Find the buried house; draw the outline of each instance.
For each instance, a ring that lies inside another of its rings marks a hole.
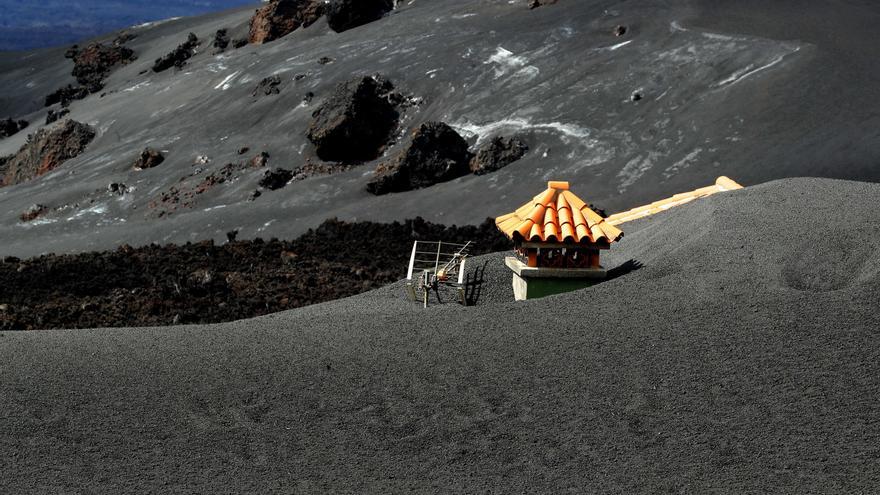
[[[623,233],[617,226],[624,223],[649,216],[719,193],[741,189],[742,185],[722,175],[712,185],[686,192],[604,218],[592,210],[589,205],[572,193],[567,182],[550,181],[546,190],[514,212],[497,218],[496,225],[514,244],[515,256],[506,258],[506,264],[513,272],[514,293],[517,300],[531,299],[588,287],[605,279],[607,274],[600,263],[600,253],[622,237]]]
[[[623,232],[591,209],[589,205],[569,190],[569,182],[550,181],[547,189],[514,212],[496,218],[496,225],[514,244],[515,255],[504,260],[513,273],[513,284],[516,300],[531,299],[588,287],[606,278],[606,272],[600,263],[600,252],[607,249],[623,236]]]

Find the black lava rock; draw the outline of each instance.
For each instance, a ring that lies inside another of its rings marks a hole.
[[[11,136],[28,127],[29,123],[24,120],[20,120],[7,119],[3,120],[0,120],[0,138]]]
[[[280,168],[277,168],[273,170],[267,171],[259,182],[259,186],[269,190],[276,190],[285,187],[289,181],[293,178],[293,173],[292,171]]]
[[[331,96],[313,113],[313,119],[308,130],[307,137],[316,147],[317,154],[322,160],[355,163],[372,160],[378,157],[398,126],[399,116],[393,97],[393,86],[389,81],[375,77],[361,77],[338,85]]]
[[[164,156],[160,151],[149,148],[145,148],[141,153],[135,162],[133,168],[136,170],[143,170],[153,168],[161,164],[165,160]]]
[[[330,28],[336,32],[342,32],[368,23],[379,19],[394,8],[393,0],[332,0],[326,7],[325,12]]]
[[[378,195],[427,187],[466,175],[470,172],[469,163],[471,158],[466,141],[453,129],[443,122],[429,122],[423,124],[413,132],[411,141],[401,153],[389,162],[380,164],[373,179],[367,185],[367,191]]]
[[[162,72],[173,67],[181,68],[185,65],[186,61],[194,55],[197,48],[201,43],[194,33],[189,33],[187,41],[179,45],[171,52],[156,60],[152,68],[153,71],[157,73]]]
[[[280,87],[282,82],[280,76],[275,75],[262,79],[252,93],[254,97],[262,95],[268,96],[279,94],[281,89]]]
[[[488,143],[480,148],[470,163],[470,168],[473,173],[477,175],[481,175],[496,171],[522,158],[528,151],[528,146],[518,139],[514,138],[505,139],[501,137],[495,137]]]

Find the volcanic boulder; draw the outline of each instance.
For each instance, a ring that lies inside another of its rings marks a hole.
[[[259,182],[259,186],[269,190],[276,190],[285,187],[289,181],[293,178],[293,173],[292,171],[280,168],[275,169],[266,172]]]
[[[63,164],[64,162],[81,154],[96,135],[94,129],[87,125],[71,120],[66,120],[61,124],[54,127],[41,129],[21,148],[17,154],[9,158],[3,166],[3,176],[0,180],[0,186],[7,186],[27,181],[47,173]]]
[[[394,8],[394,4],[393,0],[332,0],[326,7],[326,14],[329,26],[334,32],[342,32],[374,21],[379,19]]]
[[[165,160],[164,156],[160,151],[150,148],[145,148],[140,154],[133,166],[134,170],[143,170],[153,168],[161,164]]]
[[[361,77],[338,85],[331,96],[312,114],[313,118],[308,130],[307,137],[316,147],[317,154],[322,160],[349,163],[368,161],[377,158],[397,127],[399,119],[393,85],[389,81],[376,77]]]
[[[28,127],[29,123],[27,121],[21,120],[6,119],[4,120],[0,120],[0,138],[11,136]]]
[[[527,145],[518,139],[514,138],[505,139],[501,137],[495,137],[488,143],[480,148],[470,163],[470,169],[476,175],[481,175],[496,171],[518,160],[524,156],[529,149]]]
[[[152,68],[154,72],[158,73],[174,67],[180,68],[184,66],[187,60],[191,58],[196,52],[196,50],[200,44],[198,37],[193,33],[189,33],[187,40],[183,43],[179,45],[171,52],[156,60]]]
[[[49,210],[46,206],[39,204],[34,204],[24,211],[19,217],[21,221],[25,223],[35,220]]]
[[[258,9],[250,22],[249,43],[262,44],[276,40],[292,32],[302,26],[307,27],[320,18],[324,10],[324,0],[271,0],[268,4]]]
[[[367,185],[367,190],[372,193],[378,195],[427,187],[463,176],[470,173],[469,163],[471,156],[468,150],[468,144],[458,133],[446,124],[441,122],[429,122],[423,124],[413,132],[411,141],[403,151],[393,159],[378,166],[374,177]]]
[[[265,78],[260,81],[252,93],[252,96],[256,97],[263,95],[268,96],[280,94],[282,80],[279,75],[274,75]]]

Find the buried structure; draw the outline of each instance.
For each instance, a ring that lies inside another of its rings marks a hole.
[[[606,278],[606,272],[600,263],[600,251],[607,249],[623,236],[623,232],[590,209],[589,205],[570,191],[568,182],[550,181],[547,189],[514,212],[496,218],[496,224],[503,233],[514,242],[515,256],[507,257],[505,262],[513,272],[513,287],[516,300],[531,299],[588,287]]]
[[[725,176],[720,176],[713,185],[686,192],[604,218],[592,210],[589,205],[570,191],[568,182],[550,181],[546,190],[514,212],[496,218],[496,225],[514,244],[515,256],[507,257],[505,263],[513,272],[513,288],[516,300],[532,299],[589,287],[606,279],[607,273],[600,263],[600,253],[624,236],[617,225],[665,211],[701,198],[727,191],[742,189],[741,185]]]

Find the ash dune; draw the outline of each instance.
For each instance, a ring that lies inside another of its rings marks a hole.
[[[333,215],[343,219],[387,221],[418,216],[446,224],[474,223],[506,211],[549,179],[566,178],[607,211],[617,211],[707,184],[724,173],[747,185],[783,177],[804,175],[876,181],[878,157],[876,64],[878,8],[865,2],[829,2],[806,7],[797,2],[724,4],[697,1],[672,3],[558,2],[530,10],[523,2],[491,1],[403,2],[381,19],[336,34],[323,18],[269,43],[235,48],[236,40],[246,39],[253,8],[132,28],[126,45],[138,59],[113,69],[102,91],[71,103],[67,117],[95,128],[98,135],[85,152],[39,180],[0,189],[0,233],[4,254],[31,255],[35,244],[45,253],[114,248],[121,238],[134,245],[224,238],[226,231],[239,230],[242,238],[277,236],[290,239]],[[381,157],[354,166],[322,161],[306,135],[314,112],[345,80],[378,74],[392,82],[396,91],[411,99]],[[476,149],[498,138],[519,140],[530,149],[521,159],[491,174],[468,175],[422,189],[376,197],[364,189],[377,165],[400,155],[417,126],[436,120],[450,125]],[[0,141],[0,156],[14,155],[45,118],[44,96],[74,81],[62,49],[0,56],[0,117],[32,122],[29,129]],[[264,170],[245,172],[200,195],[195,203],[160,218],[151,207],[189,174],[215,174],[239,160],[242,148],[269,154],[268,167],[311,171],[279,192],[252,197]],[[193,32],[201,44],[182,68],[152,74],[150,65],[185,42]],[[163,168],[135,173],[129,166],[146,146],[163,152]],[[19,222],[20,214],[36,202],[61,212],[36,224]],[[113,183],[126,184],[129,195],[95,198],[94,193]],[[212,44],[220,29],[229,46],[218,54]],[[279,78],[267,95],[258,91],[265,78]]]
[[[636,259],[644,268],[588,289],[518,304],[511,302],[510,275],[499,253],[472,261],[486,264],[487,288],[478,306],[437,305],[425,310],[404,300],[402,283],[342,300],[236,323],[171,328],[0,333],[0,395],[4,400],[0,445],[11,455],[0,466],[0,485],[13,493],[34,493],[37,479],[40,489],[116,493],[154,490],[196,492],[524,492],[785,492],[864,493],[880,485],[878,406],[880,349],[877,345],[880,292],[880,218],[874,205],[880,200],[880,186],[846,181],[793,178],[721,194],[628,225],[625,239],[603,259],[610,268]]]

